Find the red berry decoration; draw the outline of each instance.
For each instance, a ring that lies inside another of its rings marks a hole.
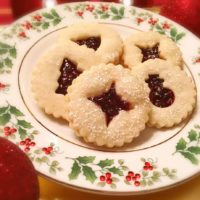
[[[105,175],[107,179],[111,178],[111,173],[107,172]]]
[[[51,147],[43,147],[42,150],[46,155],[48,155],[52,153],[53,149],[53,147],[49,146]]]
[[[112,179],[110,178],[109,177],[106,181],[107,184],[112,184]]]
[[[0,138],[0,173],[0,199],[5,200],[38,200],[39,198],[39,186],[36,172],[31,162],[25,154],[19,148],[19,147],[7,140],[3,138]]]
[[[4,127],[4,132],[10,131],[10,127]]]
[[[35,146],[35,142],[31,142],[30,144],[31,146]]]
[[[128,176],[132,176],[130,177],[134,176],[134,172],[130,171],[128,172]]]
[[[126,176],[126,181],[131,181],[131,176]]]
[[[134,184],[136,186],[140,186],[140,182],[139,181],[135,181]]]
[[[103,175],[100,176],[100,181],[105,181],[106,179],[107,178]]]
[[[48,149],[46,150],[51,152],[53,149],[51,146],[47,148]]]
[[[137,179],[134,175],[132,178],[133,182],[134,181]]]
[[[22,146],[25,146],[24,151],[25,153],[26,151],[26,153],[30,151],[30,147],[34,147],[36,145],[34,141],[33,143],[30,138],[26,138],[25,140],[20,141],[20,143],[18,143]]]
[[[23,145],[21,146],[25,145],[25,141],[20,141],[20,145]]]
[[[150,168],[148,166],[144,166],[143,168],[144,170],[148,170]]]
[[[16,130],[18,129],[13,128],[10,130],[11,134],[12,134],[18,131]]]
[[[138,173],[135,174],[136,179],[142,178],[140,177],[142,176]]]
[[[150,166],[152,165],[148,162],[145,162],[145,166],[149,167]]]
[[[153,166],[149,166],[149,170],[153,170]]]
[[[42,151],[46,152],[47,150],[47,148],[45,146],[43,149],[42,147]]]

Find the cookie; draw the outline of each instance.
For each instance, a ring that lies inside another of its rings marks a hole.
[[[119,60],[122,53],[123,48],[123,44],[122,40],[117,32],[116,32],[107,25],[100,24],[96,23],[79,23],[71,26],[63,30],[60,35],[59,40],[60,43],[71,42],[75,43],[78,51],[78,50],[81,45],[85,49],[85,53],[90,55],[89,59],[94,59],[99,60],[99,64],[104,63],[118,63]]]
[[[42,109],[48,114],[52,114],[55,118],[63,117],[63,112],[65,112],[66,108],[65,104],[64,97],[67,93],[67,89],[69,85],[71,85],[72,81],[78,76],[85,70],[89,69],[93,65],[99,63],[94,59],[85,59],[90,58],[90,54],[87,54],[84,47],[79,47],[79,52],[73,43],[64,44],[59,44],[55,45],[42,55],[36,66],[33,71],[31,84],[33,93],[37,102]],[[85,54],[86,58],[83,56]]]
[[[128,37],[124,42],[124,49],[123,60],[125,65],[129,68],[134,68],[137,64],[142,63],[150,59],[154,59],[157,58],[168,61],[175,65],[175,66],[179,66],[182,67],[183,60],[182,59],[182,55],[180,50],[175,43],[171,39],[164,35],[162,35],[156,32],[139,32]]]
[[[132,76],[128,69],[124,69],[121,65],[105,64],[101,64],[83,72],[73,83],[68,90],[68,94],[65,98],[67,107],[66,118],[69,122],[70,127],[74,129],[77,136],[83,137],[86,142],[94,143],[99,146],[118,147],[131,142],[133,138],[138,136],[145,127],[145,125],[148,120],[148,114],[150,110],[149,102],[147,94],[148,88],[143,82],[138,80],[133,74]]]
[[[196,102],[196,92],[194,84],[189,76],[182,70],[178,66],[174,66],[172,63],[158,59],[150,60],[138,65],[133,68],[132,72],[149,87],[149,96],[151,108],[150,116],[148,124],[151,126],[159,128],[166,127],[171,127],[182,122],[185,119],[191,114],[195,106]]]

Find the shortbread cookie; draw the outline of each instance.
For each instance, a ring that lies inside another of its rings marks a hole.
[[[134,68],[137,64],[142,63],[150,59],[160,58],[161,59],[172,62],[172,64],[182,67],[183,60],[182,59],[182,55],[180,50],[177,46],[171,39],[164,35],[162,35],[156,32],[140,32],[130,36],[125,40],[124,45],[124,52],[123,57],[124,63],[127,67],[132,68]]]
[[[148,118],[149,108],[150,108],[147,94],[148,88],[143,82],[138,80],[134,75],[131,75],[129,70],[125,69],[120,65],[114,66],[112,63],[107,65],[103,64],[91,68],[80,75],[69,88],[66,98],[67,109],[66,116],[70,126],[75,130],[77,136],[82,137],[88,142],[94,143],[99,146],[104,145],[108,147],[121,146],[125,143],[130,143],[134,137],[137,137],[144,128]]]
[[[178,124],[184,120],[191,113],[195,106],[196,100],[196,92],[195,87],[190,77],[182,70],[178,66],[174,66],[172,63],[158,59],[150,60],[145,62],[134,67],[132,71],[138,78],[144,81],[148,85],[149,89],[149,98],[151,103],[151,107],[150,118],[148,124],[151,126],[159,128],[164,127],[171,127],[174,125]]]
[[[89,56],[88,59],[94,59],[99,60],[99,64],[104,63],[118,63],[120,57],[122,53],[123,47],[123,43],[118,33],[113,30],[107,25],[100,24],[96,23],[80,23],[73,25],[63,30],[60,36],[59,40],[61,43],[65,43],[66,41],[70,41],[76,44],[78,52],[79,47],[82,46],[85,48],[85,53],[86,55],[90,54],[90,58]]]
[[[54,46],[50,49],[41,57],[34,70],[32,76],[32,90],[39,106],[44,109],[47,114],[52,114],[55,118],[63,117],[63,112],[65,112],[65,104],[64,97],[67,93],[67,88],[77,76],[85,70],[91,67],[92,65],[97,64],[95,59],[85,59],[91,56],[85,52],[85,48],[81,47],[77,50],[73,43],[63,44],[58,44]],[[86,58],[81,55],[85,54]]]

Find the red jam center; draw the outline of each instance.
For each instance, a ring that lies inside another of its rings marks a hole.
[[[79,45],[85,45],[89,48],[91,48],[95,50],[96,51],[99,47],[101,43],[101,38],[99,37],[88,37],[90,38],[79,40],[74,41]]]
[[[116,94],[115,86],[114,82],[109,90],[101,95],[94,97],[87,98],[97,104],[102,110],[105,114],[106,116],[106,118],[107,126],[113,118],[117,115],[118,115],[120,110],[125,110],[127,111],[131,109],[131,106],[129,102],[122,100],[120,96]]]
[[[151,74],[153,75],[149,75],[149,78],[144,82],[148,83],[148,85],[151,90],[149,94],[149,98],[152,104],[158,107],[164,108],[169,106],[172,105],[175,99],[175,95],[174,95],[173,91],[168,88],[164,88],[163,85],[164,79],[159,78],[159,75],[157,74]]]
[[[154,47],[150,48],[144,48],[146,49],[141,48],[141,49],[143,56],[142,62],[147,61],[145,60],[159,58],[159,53],[158,46],[160,45],[156,44]]]
[[[81,74],[81,71],[78,70],[76,65],[69,60],[65,58],[64,58],[63,62],[60,68],[61,75],[60,76],[58,80],[59,85],[55,92],[58,94],[61,94],[66,95],[67,93],[67,88],[71,85],[73,80]]]

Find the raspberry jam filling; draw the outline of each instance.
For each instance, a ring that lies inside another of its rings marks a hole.
[[[151,90],[149,94],[149,98],[152,104],[158,107],[164,108],[169,106],[172,105],[175,99],[175,97],[174,93],[171,89],[167,88],[164,88],[163,85],[164,79],[159,78],[159,75],[157,74],[151,74],[153,75],[149,75],[149,78],[144,82],[148,83],[148,85]]]
[[[127,111],[131,109],[131,105],[129,102],[122,100],[120,96],[116,93],[115,86],[114,82],[109,90],[101,95],[93,97],[87,98],[90,100],[95,103],[100,107],[101,107],[102,111],[104,112],[106,116],[106,120],[107,124],[108,125],[113,118],[117,115],[118,115],[120,110],[125,110]]]
[[[81,74],[82,72],[78,70],[76,65],[66,58],[64,58],[63,62],[60,68],[61,75],[60,76],[58,80],[59,85],[55,92],[58,94],[61,94],[66,95],[67,93],[67,88],[71,85],[73,80]]]
[[[159,58],[159,53],[158,46],[160,45],[156,44],[154,47],[150,48],[144,48],[146,49],[140,48],[142,52],[143,56],[142,62],[147,61],[145,60]]]
[[[80,45],[85,45],[89,48],[91,48],[95,50],[96,51],[99,47],[101,43],[101,38],[99,37],[88,37],[90,38],[79,40],[74,41],[79,45],[82,46]]]

